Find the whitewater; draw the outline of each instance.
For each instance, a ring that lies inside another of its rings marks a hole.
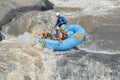
[[[120,0],[48,0],[51,2],[55,5],[53,10],[43,11],[36,11],[22,12],[17,15],[11,22],[4,25],[3,24],[3,28],[2,32],[5,37],[5,40],[1,41],[0,44],[0,80],[119,80],[120,78],[120,35],[119,37],[120,31]],[[44,30],[48,29],[52,26],[54,25],[56,19],[55,16],[55,12],[59,12],[66,17],[68,21],[68,25],[73,24],[78,24],[85,28],[87,32],[87,40],[86,40],[81,44],[77,46],[79,50],[72,49],[68,51],[54,51],[50,49],[44,48],[37,42],[36,42],[34,36],[33,38],[29,32],[32,28],[32,31],[37,33],[38,34]],[[22,2],[25,4],[28,2]],[[30,1],[32,5],[33,2]]]

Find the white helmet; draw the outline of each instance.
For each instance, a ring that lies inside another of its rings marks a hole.
[[[56,16],[59,16],[61,14],[58,12],[57,11]]]

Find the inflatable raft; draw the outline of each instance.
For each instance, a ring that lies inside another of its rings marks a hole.
[[[84,40],[86,36],[86,32],[85,31],[81,26],[77,25],[70,25],[66,27],[66,30],[69,35],[70,36],[61,42],[63,43],[58,42],[60,41],[47,39],[41,40],[39,40],[39,42],[43,42],[44,43],[43,47],[44,47],[52,49],[56,51],[63,51],[68,50],[78,45]]]

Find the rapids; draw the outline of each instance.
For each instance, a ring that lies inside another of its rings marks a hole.
[[[55,6],[53,10],[43,11],[34,11],[32,10],[28,12],[23,12],[17,15],[11,22],[6,24],[2,26],[3,28],[1,32],[5,35],[5,40],[1,41],[0,44],[0,80],[119,80],[120,78],[120,23],[120,0],[98,0],[100,1],[92,0],[48,0],[51,1],[54,5],[55,3]],[[77,46],[79,50],[72,49],[69,51],[54,52],[54,51],[44,48],[43,49],[39,43],[35,41],[35,38],[31,36],[30,31],[34,32],[39,35],[41,31],[45,30],[50,29],[50,27],[54,25],[55,19],[56,21],[55,14],[57,12],[59,12],[66,17],[68,21],[68,25],[71,24],[78,24],[84,27],[87,32],[87,39],[81,44]]]

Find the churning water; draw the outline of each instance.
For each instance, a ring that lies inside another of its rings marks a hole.
[[[118,0],[113,1],[111,0],[98,0],[100,1],[92,0],[50,0],[58,6],[54,9],[56,10],[45,11],[47,12],[32,11],[27,13],[23,13],[20,17],[15,18],[12,22],[6,25],[3,26],[5,27],[3,31],[7,38],[1,42],[0,43],[0,80],[119,80],[120,78],[120,34],[120,7],[119,5],[120,1]],[[54,24],[55,19],[54,15],[57,11],[61,12],[68,20],[68,24],[79,24],[84,27],[87,32],[88,33],[87,38],[83,43],[77,46],[80,49],[78,50],[71,49],[70,51],[54,52],[51,50],[42,48],[39,43],[35,42],[35,40],[27,31],[32,28],[32,30],[39,34],[42,30],[45,30]]]

